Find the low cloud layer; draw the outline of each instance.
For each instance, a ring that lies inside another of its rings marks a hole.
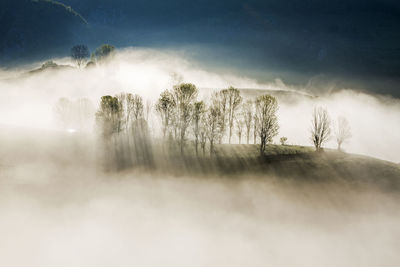
[[[64,169],[54,177],[44,184],[32,181],[28,184],[8,183],[1,174],[0,205],[0,264],[4,266],[83,266],[116,266],[129,265],[152,266],[264,266],[268,265],[279,266],[397,266],[399,260],[398,245],[400,217],[397,198],[373,191],[352,191],[330,185],[300,187],[268,177],[248,177],[244,180],[194,179],[186,178],[156,177],[135,173],[124,176],[111,175],[94,177],[90,171],[83,173]],[[12,179],[20,179],[32,175],[26,172],[13,175]]]
[[[2,98],[0,100],[0,124],[27,127],[51,129],[57,129],[58,125],[54,115],[54,105],[60,97],[67,97],[73,99],[87,97],[96,105],[102,95],[109,94],[113,95],[122,92],[130,92],[139,94],[154,103],[160,92],[181,81],[194,83],[200,90],[200,98],[207,98],[211,91],[232,86],[239,88],[246,88],[293,91],[296,101],[289,101],[284,97],[278,99],[280,103],[279,115],[280,131],[279,136],[288,136],[288,144],[311,145],[309,138],[309,132],[312,109],[316,106],[323,106],[327,108],[333,120],[340,116],[345,116],[349,121],[352,131],[353,138],[344,147],[348,152],[368,155],[396,162],[400,162],[398,153],[400,142],[397,134],[400,130],[400,100],[388,97],[369,95],[344,88],[340,91],[315,97],[304,96],[305,93],[311,92],[312,88],[297,88],[287,86],[277,78],[276,82],[269,84],[261,84],[251,79],[227,73],[212,73],[187,60],[184,54],[171,51],[160,51],[148,49],[127,49],[118,52],[113,60],[93,68],[83,70],[69,69],[54,71],[49,70],[31,75],[25,74],[30,69],[41,65],[39,63],[28,68],[11,71],[0,71],[0,85]],[[59,64],[71,64],[68,58],[53,60]],[[336,143],[333,138],[327,145],[334,148]]]

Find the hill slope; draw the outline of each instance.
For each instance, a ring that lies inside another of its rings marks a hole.
[[[152,146],[152,166],[133,166],[133,169],[127,169],[116,171],[130,174],[139,170],[152,174],[163,176],[171,175],[176,176],[206,178],[224,177],[230,179],[238,179],[252,177],[263,179],[269,179],[274,178],[309,183],[342,183],[346,186],[375,187],[387,191],[400,192],[400,165],[390,162],[364,156],[344,153],[330,150],[317,154],[312,147],[294,146],[268,145],[264,156],[260,157],[258,145],[216,145],[214,154],[211,158],[207,149],[204,154],[200,151],[199,156],[195,156],[194,147],[190,144],[186,145],[184,157],[180,154],[179,149],[174,150],[167,146],[163,146],[155,140]],[[90,136],[78,133],[70,134],[64,132],[1,127],[0,135],[0,176],[3,181],[17,179],[14,175],[5,175],[23,170],[24,175],[35,176],[37,171],[46,172],[56,170],[67,172],[71,170],[94,172],[102,169],[102,162],[98,160],[103,154],[100,143]],[[106,155],[108,159],[112,161],[112,155]]]
[[[210,174],[215,173],[225,177],[238,177],[244,175],[249,175],[280,178],[296,180],[306,182],[343,182],[355,185],[378,187],[385,190],[394,191],[400,191],[400,165],[394,163],[360,155],[349,154],[332,150],[328,150],[317,154],[312,147],[294,146],[268,145],[265,155],[261,157],[259,153],[259,149],[258,145],[217,145],[214,157],[210,158],[208,155],[198,158],[191,152],[187,153],[183,159],[177,155],[171,156],[168,162],[168,166],[162,166],[161,170],[165,168],[175,173],[182,175],[186,173],[196,174]]]

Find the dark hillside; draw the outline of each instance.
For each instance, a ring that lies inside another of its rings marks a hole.
[[[342,183],[346,186],[353,187],[375,187],[387,191],[400,192],[400,165],[394,163],[365,156],[343,153],[328,149],[321,153],[316,153],[312,147],[296,146],[268,145],[265,156],[260,157],[258,145],[216,145],[214,154],[211,158],[208,150],[196,157],[193,146],[188,144],[185,149],[184,158],[177,149],[155,143],[152,147],[152,153],[154,160],[150,167],[137,164],[133,167],[117,171],[129,174],[133,171],[141,171],[168,176],[208,178],[217,176],[228,179],[239,179],[243,177],[257,177],[261,179],[285,179],[302,183]],[[0,127],[0,177],[5,181],[9,179],[7,174],[23,168],[35,171],[54,171],[57,177],[57,170],[65,169],[78,170],[90,168],[102,171],[103,167],[99,160],[103,152],[99,146],[100,142],[90,136],[78,133],[70,134],[58,131],[53,131]],[[47,168],[42,168],[43,164]]]
[[[212,159],[206,153],[206,156],[197,158],[188,152],[183,159],[178,155],[170,156],[168,162],[170,166],[162,166],[162,170],[166,168],[176,174],[181,175],[188,173],[194,174],[198,173],[205,174],[217,173],[221,176],[225,177],[239,177],[246,174],[261,175],[267,177],[273,176],[279,178],[289,179],[307,182],[344,182],[350,185],[371,186],[377,186],[382,189],[392,191],[400,190],[400,166],[397,164],[365,156],[344,153],[331,150],[327,150],[321,153],[316,153],[312,147],[294,146],[269,145],[266,154],[261,158],[257,145],[217,145],[215,155]]]

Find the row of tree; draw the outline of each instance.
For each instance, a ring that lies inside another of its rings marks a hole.
[[[311,135],[311,139],[317,151],[322,151],[322,145],[331,138],[332,134],[332,123],[328,112],[325,108],[321,107],[315,107],[312,114]],[[337,122],[337,123],[334,127],[334,135],[336,139],[338,147],[339,152],[343,143],[352,137],[351,130],[348,120],[344,116],[339,116]]]
[[[269,95],[260,96],[255,101],[249,100],[244,102],[239,90],[232,87],[220,91],[213,94],[211,100],[208,104],[203,101],[197,101],[198,90],[194,84],[185,83],[176,86],[171,90],[167,90],[161,93],[156,105],[156,110],[160,117],[163,127],[163,138],[173,139],[178,142],[182,154],[189,132],[194,137],[195,149],[198,155],[198,146],[200,145],[204,154],[205,148],[205,142],[209,142],[211,155],[215,142],[221,143],[226,136],[230,145],[232,136],[235,129],[240,143],[243,135],[246,135],[247,144],[249,144],[251,131],[255,145],[258,137],[260,141],[260,153],[263,154],[266,146],[278,133],[279,128],[276,113],[278,109],[277,99]],[[99,63],[112,56],[115,51],[115,46],[105,44],[98,47],[91,55],[87,45],[76,45],[71,50],[71,57],[79,68]],[[319,107],[314,109],[312,116],[311,139],[317,151],[321,151],[323,143],[331,138],[331,121],[326,109]],[[351,137],[349,122],[343,117],[339,117],[335,129],[335,135],[339,151],[342,144]],[[287,138],[282,136],[280,140],[282,145],[286,144]]]
[[[188,141],[193,141],[197,156],[200,150],[205,154],[207,142],[211,157],[216,143],[222,144],[225,140],[230,144],[235,131],[240,144],[244,134],[248,145],[252,136],[254,144],[260,143],[260,153],[264,154],[267,144],[272,142],[274,137],[278,135],[279,126],[277,117],[278,105],[276,98],[269,95],[258,96],[254,101],[250,100],[244,101],[238,89],[232,87],[213,93],[209,102],[197,100],[198,90],[195,85],[188,83],[182,83],[162,92],[155,105],[155,110],[160,118],[161,126],[161,135],[164,142],[174,143],[178,145],[183,155]],[[143,117],[144,107],[142,98],[137,95],[123,94],[112,97],[106,96],[102,98],[99,112],[97,114],[98,120],[102,121],[101,127],[104,138],[110,138],[114,134],[118,135],[121,131],[125,131],[139,119],[143,120],[143,125],[148,125],[149,114],[151,110],[150,104],[146,106],[147,118]],[[323,143],[329,139],[331,134],[331,122],[326,109],[318,108],[313,111],[311,137],[317,151],[321,151]],[[344,141],[351,137],[349,124],[345,118],[340,118],[336,132],[336,136],[339,148]],[[281,143],[285,144],[287,140],[286,136],[280,138]]]
[[[211,99],[208,104],[203,101],[197,101],[197,88],[192,84],[181,84],[176,86],[171,90],[165,90],[161,95],[156,105],[156,110],[161,118],[163,129],[163,138],[173,138],[180,144],[180,148],[182,153],[187,139],[187,130],[191,129],[194,140],[195,150],[197,155],[200,146],[204,155],[206,142],[208,142],[210,154],[212,155],[215,143],[221,144],[225,137],[230,145],[235,129],[240,143],[244,132],[246,134],[247,144],[250,140],[251,129],[253,128],[254,144],[258,136],[261,143],[260,152],[264,153],[266,144],[271,141],[278,133],[279,128],[276,113],[278,109],[278,105],[276,99],[269,95],[265,95],[258,97],[254,103],[250,100],[244,102],[239,90],[232,87],[216,92],[211,96]]]
[[[252,100],[248,99],[244,101],[238,89],[231,87],[213,93],[208,101],[198,100],[198,90],[195,85],[188,83],[182,83],[162,92],[154,106],[149,101],[145,102],[141,96],[129,93],[123,93],[113,96],[102,96],[95,116],[97,132],[101,134],[107,157],[113,157],[120,168],[137,163],[151,164],[153,160],[152,149],[152,141],[149,124],[152,117],[152,111],[156,111],[161,127],[152,130],[153,133],[159,132],[163,144],[169,144],[169,148],[178,148],[183,156],[188,143],[193,143],[196,155],[205,154],[207,143],[210,157],[214,156],[215,144],[230,143],[235,132],[240,145],[243,136],[247,137],[245,142],[249,145],[251,137],[254,144],[258,144],[261,156],[265,153],[267,146],[278,134],[279,127],[277,115],[278,103],[275,97],[268,95],[261,95]],[[82,131],[94,112],[93,106],[88,99],[80,99],[75,102],[62,97],[55,106],[56,115],[66,128],[74,128]],[[331,122],[327,110],[321,107],[316,107],[312,114],[311,139],[317,151],[321,151],[323,145],[331,136]],[[338,122],[334,130],[339,151],[343,142],[351,137],[349,122],[343,117],[339,117]],[[287,141],[287,137],[281,137],[280,142],[285,145]],[[115,162],[109,158],[105,162]]]

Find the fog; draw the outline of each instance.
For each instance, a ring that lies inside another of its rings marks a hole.
[[[135,172],[113,174],[87,169],[75,162],[71,165],[48,161],[23,164],[11,171],[1,173],[0,218],[0,266],[124,266],[128,265],[157,266],[328,266],[397,266],[399,262],[400,214],[398,194],[390,194],[371,189],[361,189],[333,184],[305,184],[269,177],[258,177],[250,175],[233,179],[222,179],[215,176],[206,177],[202,179]]]
[[[0,124],[38,128],[55,129],[59,126],[54,116],[54,105],[59,97],[67,97],[73,99],[84,97],[91,99],[96,105],[102,95],[124,92],[130,92],[139,94],[154,103],[161,92],[179,82],[192,82],[200,89],[200,98],[206,98],[210,91],[229,87],[277,90],[286,90],[304,93],[312,92],[316,89],[311,87],[299,88],[286,86],[278,77],[274,82],[267,84],[261,84],[245,77],[239,77],[228,73],[213,73],[203,69],[194,62],[190,62],[186,59],[184,54],[171,51],[159,51],[148,49],[127,49],[118,52],[112,61],[93,68],[83,70],[69,69],[62,71],[45,71],[31,75],[26,75],[27,71],[40,66],[41,62],[16,70],[1,70],[0,86],[2,96],[0,100]],[[299,97],[295,102],[277,98],[280,104],[279,115],[280,132],[275,142],[279,141],[279,136],[287,136],[289,144],[310,145],[309,134],[311,111],[316,106],[323,106],[327,108],[333,121],[339,116],[344,116],[349,120],[353,137],[344,147],[348,152],[367,155],[395,162],[400,162],[400,157],[397,152],[400,148],[400,141],[397,133],[400,132],[400,100],[385,96],[375,96],[346,88],[342,90],[328,93],[329,87],[315,98]],[[72,64],[69,58],[53,60],[59,64]],[[336,146],[334,138],[326,145],[333,148]]]
[[[217,172],[174,175],[173,171],[161,168],[157,164],[151,169],[134,168],[117,171],[106,171],[99,162],[99,148],[93,123],[83,131],[66,131],[55,116],[54,107],[59,98],[66,97],[74,100],[85,97],[97,105],[101,96],[123,92],[137,93],[154,103],[161,91],[181,81],[194,83],[200,90],[199,98],[207,99],[212,91],[230,86],[241,88],[291,91],[295,97],[278,97],[280,132],[275,142],[282,136],[287,136],[289,144],[310,146],[309,133],[312,109],[317,105],[327,107],[331,117],[345,116],[350,122],[353,138],[343,146],[347,152],[362,154],[399,163],[400,101],[388,96],[375,96],[349,89],[313,96],[309,95],[313,88],[300,88],[288,87],[279,79],[267,84],[225,73],[212,73],[187,60],[182,53],[144,49],[127,49],[118,52],[111,61],[88,69],[47,70],[32,74],[27,74],[31,69],[41,67],[39,63],[13,70],[0,70],[0,266],[146,266],[377,266],[398,266],[400,262],[400,229],[400,205],[398,190],[389,183],[385,188],[362,182],[367,170],[362,165],[354,180],[335,179],[318,181],[253,172],[224,175]],[[159,127],[157,119],[153,113],[152,129],[156,132]],[[69,59],[53,59],[58,64],[72,64]],[[388,168],[397,168],[395,164],[385,163]],[[332,139],[326,146],[336,148]]]

